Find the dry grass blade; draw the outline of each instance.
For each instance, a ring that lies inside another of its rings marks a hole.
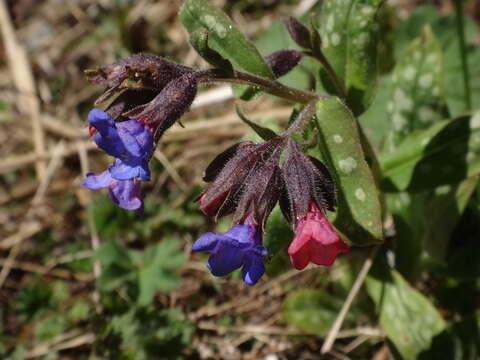
[[[60,165],[62,160],[65,146],[62,140],[60,141],[54,150],[54,154],[46,170],[46,174],[39,186],[32,200],[30,208],[25,215],[25,219],[19,227],[22,230],[24,223],[28,223],[35,209],[41,202],[46,193],[47,188],[54,174]],[[1,288],[9,274],[15,260],[21,249],[25,237],[20,237],[21,241],[15,243],[8,256],[0,272],[0,288]]]
[[[40,103],[36,93],[36,87],[30,64],[25,50],[22,45],[18,43],[14,29],[4,0],[0,0],[0,26],[3,37],[3,41],[6,51],[9,65],[15,86],[18,91],[18,98],[16,102],[22,114],[30,116],[33,133],[33,139],[35,151],[37,155],[42,155],[45,151],[45,142],[43,129],[41,120]],[[39,158],[36,162],[37,177],[41,180],[46,174],[46,167],[45,162]]]
[[[73,330],[60,336],[47,343],[43,343],[36,346],[29,352],[25,356],[26,359],[35,358],[46,354],[51,351],[56,351],[69,349],[78,347],[86,344],[90,344],[95,341],[95,333],[87,333],[78,335],[80,331],[76,330]]]
[[[331,350],[337,336],[348,312],[370,269],[373,263],[374,259],[379,247],[375,246],[370,253],[363,265],[348,295],[329,332],[321,349],[321,353],[323,354],[327,353]]]

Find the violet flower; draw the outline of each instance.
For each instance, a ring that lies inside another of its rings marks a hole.
[[[104,188],[108,188],[110,197],[115,204],[124,209],[141,211],[143,208],[143,204],[140,191],[140,183],[137,179],[121,180],[113,179],[108,169],[102,173],[98,175],[92,173],[88,173],[86,178],[81,185],[92,190],[98,190]]]
[[[115,122],[106,113],[99,109],[92,109],[88,116],[88,121],[97,131],[93,137],[93,139],[97,145],[110,155],[116,158],[115,162],[109,169],[112,177],[118,180],[126,180],[136,178],[145,181],[150,180],[150,172],[148,166],[148,162],[153,151],[154,142],[153,137],[144,126],[135,120],[129,120],[121,122]]]
[[[116,158],[113,164],[104,172],[97,175],[90,173],[81,185],[92,190],[108,188],[110,196],[115,204],[127,210],[141,210],[143,206],[140,191],[140,180],[146,181],[150,179],[150,171],[148,167],[148,162],[153,151],[154,144],[153,137],[144,126],[135,120],[129,120],[122,122],[115,122],[104,112],[98,109],[93,109],[88,116],[91,133],[96,144],[110,155]]]
[[[252,217],[248,217],[245,223],[233,226],[229,231],[222,235],[209,232],[200,237],[193,245],[192,250],[211,253],[207,265],[212,274],[216,276],[224,276],[241,267],[243,280],[248,285],[254,285],[266,271],[262,261],[262,256],[267,255],[267,251],[262,244],[262,235],[260,230],[253,222]]]

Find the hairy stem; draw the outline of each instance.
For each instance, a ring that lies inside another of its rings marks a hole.
[[[285,132],[286,133],[284,134],[289,136],[298,131],[304,130],[303,129],[305,125],[312,117],[315,113],[317,103],[318,103],[319,99],[318,98],[310,101],[304,108],[295,120]]]
[[[321,51],[309,52],[310,51],[303,53],[314,58],[320,62],[331,79],[338,93],[343,99],[347,99],[347,94],[345,89],[341,81],[337,75],[335,71],[328,60]]]
[[[307,91],[296,89],[282,84],[276,81],[237,71],[229,72],[219,69],[210,69],[199,72],[199,80],[209,82],[223,82],[245,84],[258,88],[268,93],[292,102],[304,104],[307,104],[313,100],[317,100],[321,98],[328,98],[331,96],[317,94]]]

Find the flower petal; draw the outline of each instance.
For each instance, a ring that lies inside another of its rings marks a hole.
[[[192,251],[196,251],[213,252],[216,250],[217,246],[224,236],[220,235],[219,235],[212,232],[208,232],[195,241],[192,247]]]
[[[302,243],[302,247],[295,243],[295,238],[294,240],[288,249],[288,253],[292,264],[297,270],[303,270],[308,264],[311,258],[310,241]]]
[[[242,269],[242,274],[244,282],[248,285],[254,285],[261,277],[265,273],[265,268],[263,263],[260,257],[254,253],[249,253],[245,255],[244,265]]]
[[[106,129],[102,130],[102,132],[98,132],[92,137],[97,146],[113,157],[120,157],[125,155],[126,150],[120,138],[119,137],[115,126],[111,126]]]
[[[81,184],[81,186],[85,187],[92,190],[96,190],[108,187],[109,186],[115,181],[110,175],[109,171],[107,170],[97,175],[93,173],[92,172],[88,173],[86,178]]]
[[[117,128],[119,136],[122,140],[125,147],[131,155],[138,157],[149,157],[151,151],[153,147],[153,137],[146,129],[141,123],[135,120],[128,120],[117,124]]]
[[[107,134],[110,128],[114,126],[114,121],[110,118],[108,114],[101,110],[96,108],[95,108],[90,111],[88,115],[87,120],[89,123],[91,125],[101,133],[103,133]]]
[[[254,236],[256,231],[255,227],[251,225],[235,225],[227,232],[224,235],[232,239],[236,239],[238,242],[243,243],[248,243],[253,245]]]
[[[109,189],[109,193],[112,201],[120,207],[129,210],[140,210],[143,206],[143,202],[141,198],[140,187],[140,182],[133,180],[126,180],[122,181],[118,180],[113,182]]]
[[[213,275],[218,276],[224,276],[237,269],[242,265],[244,257],[244,252],[240,249],[234,246],[228,244],[222,243],[221,247],[217,251],[217,252],[211,255],[208,261],[207,267],[211,271]]]
[[[328,245],[324,246],[318,243],[317,243],[311,247],[311,251],[310,256],[312,262],[318,265],[331,266],[334,262],[337,256],[338,251],[335,245]]]
[[[135,178],[138,178],[139,180],[146,181],[150,180],[150,172],[148,166],[148,164],[144,161],[138,164],[132,164],[126,163],[120,159],[116,159],[113,165],[109,167],[109,171],[111,175],[114,179],[121,180],[127,180]]]

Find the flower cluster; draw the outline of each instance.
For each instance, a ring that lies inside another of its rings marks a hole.
[[[310,262],[321,265],[331,266],[339,252],[344,254],[349,250],[327,219],[324,210],[334,210],[336,204],[334,183],[327,169],[320,161],[303,153],[287,130],[281,135],[275,135],[263,143],[242,142],[231,147],[216,157],[206,169],[204,180],[209,184],[199,197],[200,208],[205,214],[217,218],[232,213],[234,226],[223,235],[208,233],[199,238],[193,245],[193,251],[209,252],[208,269],[216,276],[223,276],[241,267],[245,284],[254,285],[266,271],[262,260],[268,253],[261,241],[267,218],[277,203],[295,231],[295,236],[287,251],[295,268],[302,269]],[[104,110],[97,108],[90,111],[88,118],[90,133],[97,146],[114,158],[113,163],[101,174],[88,173],[82,185],[93,190],[107,188],[113,202],[124,209],[142,211],[143,203],[140,186],[141,182],[150,180],[149,162],[161,137],[188,109],[196,96],[198,83],[213,76],[224,77],[231,73],[222,73],[220,69],[204,70],[195,70],[153,55],[139,54],[87,73],[88,80],[110,88],[97,102]],[[287,74],[300,60],[304,53],[296,50],[280,50],[264,58],[276,77]]]
[[[267,217],[278,201],[287,220],[293,224],[295,236],[287,251],[295,268],[301,270],[310,262],[320,265],[331,266],[338,254],[348,252],[348,248],[329,222],[325,214],[325,209],[334,210],[336,204],[334,183],[327,169],[320,161],[303,153],[289,136],[283,135],[261,144],[243,142],[235,145],[216,157],[206,169],[204,180],[210,183],[199,197],[200,207],[206,215],[218,217],[232,213],[235,224],[225,235],[206,234],[194,243],[193,250],[210,252],[209,267],[213,275],[221,276],[243,266],[244,281],[250,286],[258,280],[265,270],[259,259],[260,255],[266,255],[266,251],[263,247],[261,237]],[[246,277],[251,271],[256,277]],[[249,271],[253,265],[255,270]],[[282,157],[283,163],[279,164]]]
[[[197,90],[198,77],[194,70],[171,62],[158,56],[140,54],[87,73],[89,80],[98,84],[111,87],[98,102],[111,100],[104,111],[97,109],[90,110],[88,121],[94,142],[104,151],[115,158],[114,162],[107,170],[100,174],[89,173],[81,186],[94,190],[107,188],[113,202],[124,209],[142,211],[143,203],[140,188],[141,181],[150,181],[150,172],[148,163],[162,134],[175,123],[189,107],[194,100]]]

